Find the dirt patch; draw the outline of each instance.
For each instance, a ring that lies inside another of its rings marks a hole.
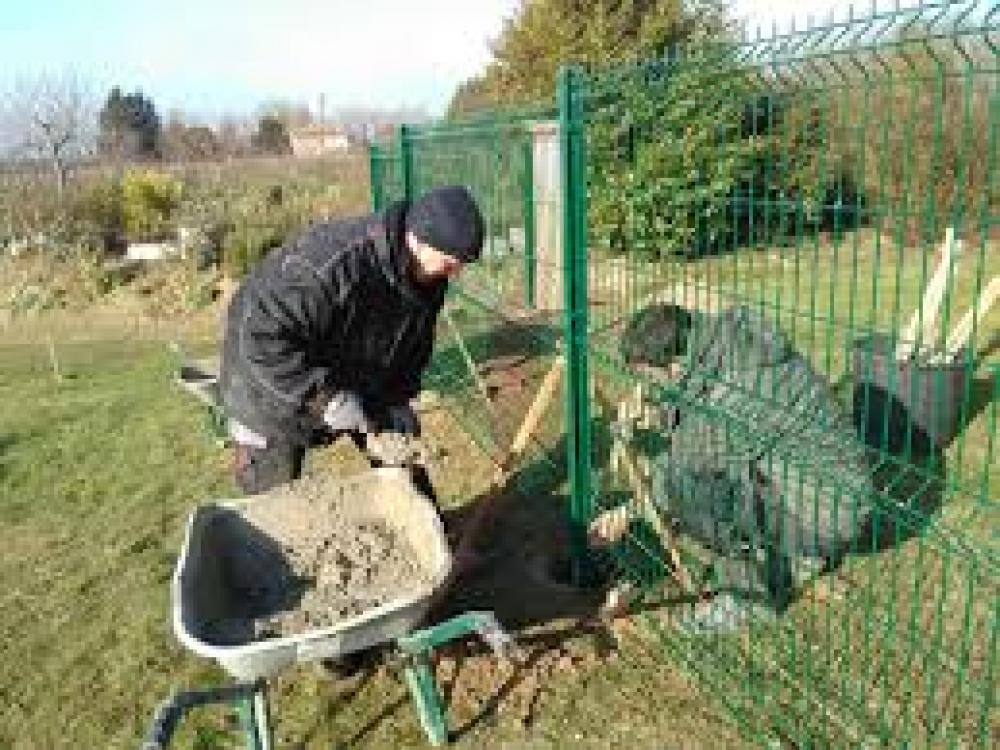
[[[492,609],[504,626],[519,630],[550,626],[561,627],[572,621],[598,616],[606,593],[601,588],[577,588],[560,581],[552,572],[558,561],[568,559],[569,549],[565,512],[565,499],[556,495],[521,496],[513,493],[504,495],[496,500],[488,522],[477,536],[476,551],[481,560],[474,569],[456,582],[440,611],[434,613],[441,618],[469,610]],[[457,537],[481,498],[465,506],[445,512],[445,524]]]
[[[263,495],[241,511],[225,515],[221,520],[230,527],[223,535],[230,540],[221,570],[234,599],[230,610],[237,615],[213,621],[206,636],[216,642],[231,642],[250,635],[256,639],[299,633],[312,629],[327,627],[414,592],[429,582],[430,573],[424,569],[410,543],[384,520],[367,513],[362,498],[354,497],[350,486],[335,475],[317,475]]]
[[[577,588],[559,579],[559,563],[567,559],[568,543],[564,519],[564,499],[556,496],[527,497],[511,494],[499,498],[493,521],[481,535],[477,550],[482,562],[471,572],[457,581],[446,600],[430,617],[432,622],[469,610],[485,609],[493,611],[502,625],[516,637],[519,660],[498,659],[481,644],[470,640],[443,648],[438,652],[437,675],[457,724],[468,730],[493,713],[500,715],[515,728],[526,729],[536,721],[539,702],[543,700],[547,684],[555,678],[576,679],[617,656],[616,640],[610,629],[611,623],[601,618],[606,592],[602,587]],[[458,533],[472,509],[468,506],[446,512],[446,523]]]

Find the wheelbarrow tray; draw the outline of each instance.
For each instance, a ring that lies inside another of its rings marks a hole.
[[[171,591],[173,627],[180,642],[193,653],[215,660],[226,671],[239,680],[253,680],[270,676],[294,664],[342,656],[403,636],[421,622],[434,596],[447,582],[453,561],[441,521],[431,501],[415,489],[406,470],[395,468],[372,469],[343,480],[369,517],[382,520],[410,544],[427,574],[429,583],[414,583],[412,592],[332,625],[285,636],[220,646],[205,639],[206,626],[225,604],[224,583],[220,568],[217,539],[213,539],[213,519],[251,505],[254,498],[207,503],[196,508],[189,517],[183,546],[172,578]]]

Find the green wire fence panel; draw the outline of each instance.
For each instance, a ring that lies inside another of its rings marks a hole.
[[[391,144],[385,145],[372,144],[369,154],[370,160],[371,200],[373,211],[380,211],[385,209],[387,205],[404,197],[404,189],[399,151],[393,148]]]
[[[371,152],[373,205],[379,210],[394,200],[413,199],[434,186],[462,183],[472,191],[484,214],[486,234],[482,261],[466,269],[459,281],[453,284],[439,327],[434,358],[423,386],[439,394],[455,417],[487,456],[497,463],[503,459],[558,352],[560,338],[559,315],[539,304],[548,300],[539,285],[562,267],[551,244],[536,255],[536,218],[542,214],[543,230],[562,217],[544,206],[551,190],[535,160],[537,138],[533,133],[535,118],[551,118],[551,112],[539,110],[512,116],[495,116],[456,124],[400,127],[395,144],[374,147]],[[507,489],[538,495],[565,491],[564,415],[556,400],[532,435],[531,448]]]
[[[553,96],[559,108],[435,126],[401,128],[396,144],[372,150],[373,203],[377,206],[450,182],[470,186],[487,216],[487,250],[452,292],[426,385],[440,392],[485,452],[501,457],[555,355],[564,354],[563,411],[548,415],[524,475],[527,493],[567,482],[566,510],[577,580],[599,567],[632,593],[642,636],[698,679],[739,718],[750,740],[783,747],[994,746],[1000,741],[1000,711],[996,704],[1000,491],[997,428],[1000,364],[1000,275],[1000,10],[994,1],[938,1],[864,13],[750,40],[672,48],[660,58],[593,72],[564,68]]]
[[[480,296],[493,298],[495,304],[510,307],[523,304],[526,298],[524,269],[526,212],[525,191],[531,187],[527,146],[529,137],[519,123],[510,125],[492,124],[487,127],[457,127],[452,130],[436,129],[414,132],[412,136],[414,194],[418,195],[433,186],[456,183],[469,187],[483,211],[485,222],[485,242],[482,261],[470,270],[463,284],[468,287],[475,286]]]
[[[435,355],[423,381],[424,388],[438,393],[454,417],[486,456],[499,463],[509,449],[548,371],[553,365],[558,347],[558,329],[539,318],[512,318],[503,310],[487,305],[460,286],[450,294],[437,335]],[[564,414],[554,399],[537,429],[532,434],[531,449],[520,462],[508,489],[536,495],[565,492],[565,459],[561,441],[565,430]]]
[[[589,387],[600,407],[589,418],[590,486],[581,489],[606,527],[625,529],[610,548],[621,576],[663,604],[640,615],[667,650],[707,682],[754,736],[798,747],[996,745],[1000,724],[995,706],[998,615],[996,417],[998,311],[987,308],[1000,280],[1000,196],[997,191],[1000,20],[995,3],[929,2],[739,43],[669,51],[663,58],[589,75],[564,74],[567,139],[585,155],[568,169],[584,185],[566,222],[587,222],[574,265],[583,267],[571,317],[586,320]]]

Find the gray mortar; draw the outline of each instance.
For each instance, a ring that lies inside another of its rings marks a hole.
[[[219,517],[222,526],[216,535],[227,596],[230,600],[226,615],[206,624],[204,635],[208,641],[231,644],[302,632],[329,626],[419,590],[429,579],[429,573],[422,569],[412,548],[385,521],[366,514],[364,498],[351,497],[342,480],[332,477],[311,477],[254,499],[246,508]]]

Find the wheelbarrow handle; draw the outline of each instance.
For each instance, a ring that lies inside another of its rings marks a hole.
[[[157,707],[141,750],[167,750],[171,740],[185,714],[192,709],[203,705],[224,703],[251,698],[262,688],[263,682],[253,683],[241,683],[221,687],[182,691],[175,691]]]
[[[183,702],[183,694],[175,693],[160,704],[155,711],[149,731],[141,750],[166,750],[181,720],[189,707]]]

